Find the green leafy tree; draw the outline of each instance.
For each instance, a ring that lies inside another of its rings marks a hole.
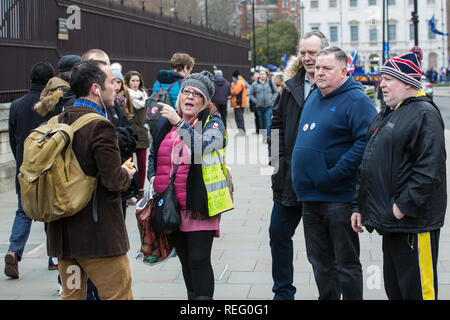
[[[282,20],[269,25],[269,50],[267,50],[267,27],[260,27],[255,30],[256,46],[256,61],[257,65],[262,65],[267,66],[267,64],[272,64],[280,67],[282,56],[286,53],[289,55],[295,55],[297,50],[298,36],[297,30],[294,24],[286,20]],[[249,35],[250,47],[253,51],[253,34]]]

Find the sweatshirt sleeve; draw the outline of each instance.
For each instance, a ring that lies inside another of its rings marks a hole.
[[[333,181],[338,181],[344,178],[354,176],[358,170],[364,151],[366,143],[366,136],[368,128],[371,122],[375,117],[377,113],[373,104],[369,99],[364,97],[354,102],[347,112],[348,129],[349,129],[353,138],[353,144],[348,151],[341,156],[334,167],[330,169],[328,173]]]

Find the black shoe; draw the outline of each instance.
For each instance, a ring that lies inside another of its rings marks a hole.
[[[5,267],[4,271],[6,276],[16,279],[19,278],[18,260],[17,256],[15,252],[9,251],[5,256]]]

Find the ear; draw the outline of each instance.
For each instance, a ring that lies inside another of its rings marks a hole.
[[[186,66],[185,66],[183,70],[185,73],[189,75],[190,74],[192,70],[188,68],[190,67]]]
[[[101,88],[97,83],[93,83],[91,86],[90,91],[91,95],[95,96],[99,96],[101,94],[98,92],[101,92]]]

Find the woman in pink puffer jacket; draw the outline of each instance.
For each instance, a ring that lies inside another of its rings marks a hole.
[[[183,80],[177,102],[177,111],[172,107],[161,103],[161,117],[155,129],[155,137],[150,152],[147,178],[152,182],[156,193],[162,193],[167,187],[176,164],[179,163],[175,180],[175,194],[180,207],[181,222],[179,230],[171,235],[177,254],[181,261],[183,274],[188,294],[188,298],[201,300],[212,299],[214,291],[214,276],[210,258],[213,239],[220,235],[220,214],[209,218],[207,194],[202,174],[201,156],[206,152],[225,148],[224,125],[216,107],[211,103],[211,99],[214,94],[214,77],[207,70],[200,73],[192,74]]]

